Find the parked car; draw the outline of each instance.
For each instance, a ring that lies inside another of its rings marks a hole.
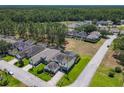
[[[8,74],[13,75],[14,73],[12,71],[8,71]]]

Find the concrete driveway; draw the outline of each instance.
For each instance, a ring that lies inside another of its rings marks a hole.
[[[88,64],[77,79],[72,85],[69,86],[74,87],[85,87],[89,86],[91,80],[95,73],[97,69],[101,63],[104,57],[108,50],[108,47],[106,46],[110,45],[111,45],[111,44],[116,37],[115,35],[111,36],[110,37],[109,35],[110,39],[106,40],[104,43],[97,52]]]
[[[0,69],[4,70],[5,69],[9,71],[12,71],[14,73],[13,77],[14,77],[22,82],[28,86],[32,86],[43,87],[47,87],[51,85],[46,84],[48,83],[44,81],[37,77],[26,71],[25,71],[22,69],[10,64],[7,62],[3,60],[1,60],[0,63]]]

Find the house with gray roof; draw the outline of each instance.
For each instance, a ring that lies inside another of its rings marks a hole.
[[[42,51],[30,58],[30,64],[34,65],[35,66],[39,64],[40,63],[48,64],[51,60],[51,59],[57,55],[59,52],[60,54],[60,50],[52,49],[46,48],[46,49]]]
[[[60,68],[59,64],[55,62],[51,62],[45,66],[44,70],[52,73],[55,74]]]
[[[76,62],[76,60],[78,56],[78,55],[71,51],[67,51],[63,53],[60,53],[53,58],[52,61],[54,61],[58,63],[60,67],[61,70],[65,71],[69,71],[73,66]]]
[[[96,25],[102,25],[103,26],[112,25],[114,23],[112,21],[108,20],[107,21],[101,20],[102,21],[97,21]]]
[[[100,41],[101,34],[97,31],[93,31],[95,32],[91,32],[87,37],[85,41],[94,42],[94,43],[98,41],[99,39]]]

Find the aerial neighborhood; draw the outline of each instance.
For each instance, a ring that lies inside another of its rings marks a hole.
[[[88,86],[93,87],[111,87],[113,86],[118,87],[122,87],[124,84],[124,49],[124,15],[120,15],[123,11],[124,13],[124,9],[119,9],[120,14],[114,13],[119,11],[113,8],[108,9],[100,8],[102,9],[97,9],[73,8],[71,11],[71,8],[53,8],[53,10],[48,8],[34,9],[20,9],[0,9],[0,86],[19,87],[61,87],[66,86],[73,87],[71,86],[78,87],[84,87]],[[107,11],[110,12],[103,13]]]

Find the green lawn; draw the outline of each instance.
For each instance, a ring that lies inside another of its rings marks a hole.
[[[90,87],[119,87],[123,85],[122,74],[120,73],[116,73],[114,77],[112,78],[108,76],[108,74],[110,70],[110,68],[107,68],[103,66],[105,65],[101,65],[97,71],[90,84]]]
[[[23,60],[22,60],[24,64],[22,65],[18,63],[20,62],[15,62],[17,63],[13,64],[19,67],[23,67],[29,64],[29,59],[24,58]]]
[[[118,87],[123,86],[123,78],[122,73],[115,73],[115,76],[112,78],[108,76],[108,72],[109,73],[111,69],[113,69],[118,66],[120,67],[122,65],[119,65],[116,61],[116,59],[112,57],[113,53],[113,51],[112,46],[111,46],[108,51],[103,60],[103,61],[100,65],[92,79],[90,85],[88,86],[93,87]]]
[[[118,27],[119,30],[124,30],[124,25],[121,25],[119,26]]]
[[[2,81],[1,79],[0,82],[0,86],[4,86],[2,85],[1,84],[3,81],[7,81],[8,82],[5,86],[15,87],[19,86],[18,87],[23,85],[20,81],[14,78],[10,75],[3,71],[0,71],[0,77],[2,77]]]
[[[8,56],[6,56],[1,59],[7,61],[7,62],[12,60],[13,59],[15,58],[12,56],[6,55]]]
[[[68,74],[69,75],[66,74],[61,78],[57,84],[57,86],[66,86],[74,82],[80,74],[85,67],[87,65],[91,58],[90,56],[85,56],[83,57],[82,57],[78,63],[72,68]]]
[[[44,64],[39,64],[38,66],[34,67],[28,71],[31,73],[43,80],[45,81],[49,81],[52,77],[53,76],[49,73],[43,71],[43,70],[45,66]]]

